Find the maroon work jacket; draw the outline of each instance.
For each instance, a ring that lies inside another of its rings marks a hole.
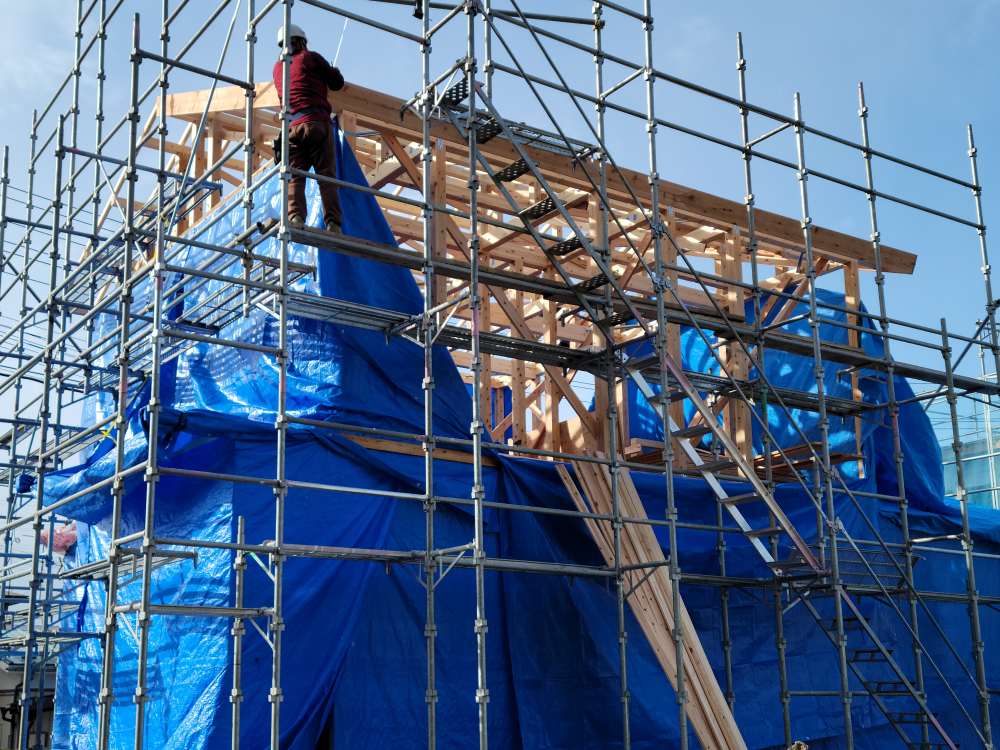
[[[308,50],[302,50],[294,54],[290,67],[290,77],[289,102],[292,115],[311,107],[321,107],[324,111],[306,115],[299,122],[328,121],[332,108],[327,97],[327,90],[339,91],[344,85],[344,79],[338,68],[332,66],[318,53]],[[283,63],[279,60],[273,68],[273,79],[280,101],[283,94]]]

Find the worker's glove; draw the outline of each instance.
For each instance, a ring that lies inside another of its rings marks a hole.
[[[274,164],[277,165],[281,163],[282,153],[282,138],[280,132],[271,142],[270,144],[274,154]]]

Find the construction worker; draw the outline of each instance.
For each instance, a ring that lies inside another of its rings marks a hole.
[[[319,54],[307,49],[308,40],[302,28],[292,23],[290,28],[292,59],[290,67],[289,105],[291,113],[288,149],[290,167],[304,171],[312,168],[317,175],[336,177],[336,163],[334,131],[331,119],[332,107],[327,98],[327,90],[339,91],[344,85],[344,79],[338,68],[332,66]],[[322,199],[326,229],[340,233],[342,217],[338,186],[319,180],[319,188]],[[307,216],[306,191],[306,177],[292,175],[290,185],[290,199],[289,218],[293,227],[303,227]],[[279,97],[283,97],[283,64],[280,58],[273,68],[273,78]],[[278,46],[284,48],[284,26],[278,29]]]

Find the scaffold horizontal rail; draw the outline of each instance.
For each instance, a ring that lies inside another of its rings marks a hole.
[[[252,618],[269,616],[273,614],[273,608],[269,607],[247,608],[221,607],[190,605],[169,605],[151,604],[146,607],[146,611],[154,615],[197,617],[232,618]],[[142,611],[142,603],[137,600],[128,604],[115,606],[114,611],[119,614]]]

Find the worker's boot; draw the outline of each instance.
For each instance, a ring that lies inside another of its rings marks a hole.
[[[335,233],[342,234],[342,229],[341,224],[331,221],[326,222],[327,230]]]
[[[304,219],[300,216],[293,216],[289,218],[289,223],[291,227],[297,229],[301,229],[305,227],[305,223]]]

